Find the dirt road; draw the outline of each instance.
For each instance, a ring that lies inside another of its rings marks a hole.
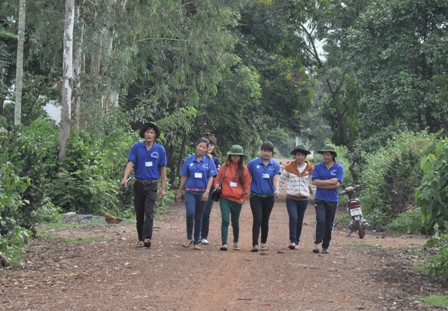
[[[185,229],[185,210],[183,202],[171,208],[163,215],[158,215],[151,249],[135,248],[136,234],[134,225],[85,225],[69,231],[54,231],[47,234],[60,237],[35,240],[30,246],[23,269],[12,269],[0,273],[0,310],[305,310],[309,311],[346,310],[434,310],[415,301],[413,297],[427,295],[431,293],[445,293],[446,285],[439,280],[423,276],[406,268],[421,261],[417,248],[426,242],[426,237],[408,236],[390,236],[369,232],[362,241],[354,234],[347,238],[348,232],[339,225],[335,228],[329,254],[312,254],[314,215],[314,206],[308,206],[300,250],[288,250],[288,220],[284,197],[280,197],[276,202],[271,218],[267,255],[250,252],[252,217],[248,201],[244,205],[241,217],[240,251],[220,251],[220,208],[216,202],[212,212],[210,243],[200,251],[180,247],[186,238]],[[75,243],[77,239],[96,238],[93,242]]]

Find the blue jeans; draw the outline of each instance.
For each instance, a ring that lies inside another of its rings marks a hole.
[[[315,228],[315,239],[314,243],[318,244],[322,242],[322,248],[328,248],[330,244],[335,216],[337,207],[337,202],[332,202],[320,200],[315,200],[316,221]]]
[[[207,239],[208,237],[210,220],[210,216],[214,201],[210,199],[213,192],[214,188],[213,186],[210,190],[209,198],[207,202],[206,203],[205,208],[203,214],[202,222],[201,237],[203,239]]]
[[[289,228],[290,242],[297,244],[300,242],[300,236],[301,236],[303,220],[306,209],[307,208],[308,200],[297,200],[286,198],[286,204],[289,217]]]
[[[194,245],[198,245],[201,231],[202,223],[203,212],[205,207],[206,202],[200,200],[204,192],[192,192],[186,191],[184,197],[186,208],[186,219],[187,235],[187,239],[191,240],[193,236],[193,225],[194,227]]]

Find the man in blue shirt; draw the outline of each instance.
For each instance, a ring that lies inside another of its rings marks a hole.
[[[338,202],[338,187],[342,184],[344,175],[344,168],[340,164],[336,162],[337,153],[336,153],[333,145],[324,145],[326,146],[317,152],[323,155],[324,161],[315,165],[312,177],[313,184],[317,187],[315,198],[315,202],[316,220],[313,253],[319,253],[318,245],[322,243],[322,254],[328,254],[328,248],[330,244],[334,220]]]
[[[136,216],[136,225],[138,236],[138,240],[137,247],[150,247],[151,243],[153,227],[155,203],[157,195],[157,188],[158,180],[161,179],[161,185],[159,193],[159,199],[165,196],[166,167],[167,163],[165,148],[161,145],[154,142],[160,135],[160,131],[155,123],[150,122],[143,125],[139,134],[145,141],[135,143],[132,147],[129,154],[127,164],[122,182],[123,187],[127,186],[128,177],[133,169],[136,180],[134,184],[134,204]]]

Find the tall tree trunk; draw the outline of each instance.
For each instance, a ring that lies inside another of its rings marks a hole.
[[[76,43],[76,45],[73,64],[74,62],[74,75],[73,80],[76,83],[74,91],[75,97],[74,95],[74,100],[75,108],[73,113],[73,117],[75,120],[75,128],[78,129],[80,128],[81,116],[81,95],[80,97],[81,89],[81,82],[80,78],[84,68],[85,68],[83,60],[84,59],[83,54],[84,33],[85,29],[85,23],[81,19],[79,5],[77,9],[76,23],[78,24],[80,31],[80,36]]]
[[[21,125],[21,113],[22,99],[23,77],[23,55],[24,45],[25,29],[26,7],[26,0],[20,0],[19,16],[18,35],[17,61],[16,76],[16,80],[15,84],[16,88],[16,97],[14,119],[14,125]]]
[[[64,38],[63,63],[63,84],[62,88],[61,113],[60,139],[59,144],[60,149],[59,150],[58,160],[61,161],[65,158],[67,144],[70,134],[70,115],[72,95],[72,89],[71,85],[73,77],[73,39],[74,17],[74,12],[75,0],[66,0],[65,7],[66,12],[65,13]]]

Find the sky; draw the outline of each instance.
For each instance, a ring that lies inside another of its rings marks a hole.
[[[54,119],[57,124],[59,124],[61,115],[61,106],[57,107],[51,103],[48,103],[44,108],[51,118]]]

